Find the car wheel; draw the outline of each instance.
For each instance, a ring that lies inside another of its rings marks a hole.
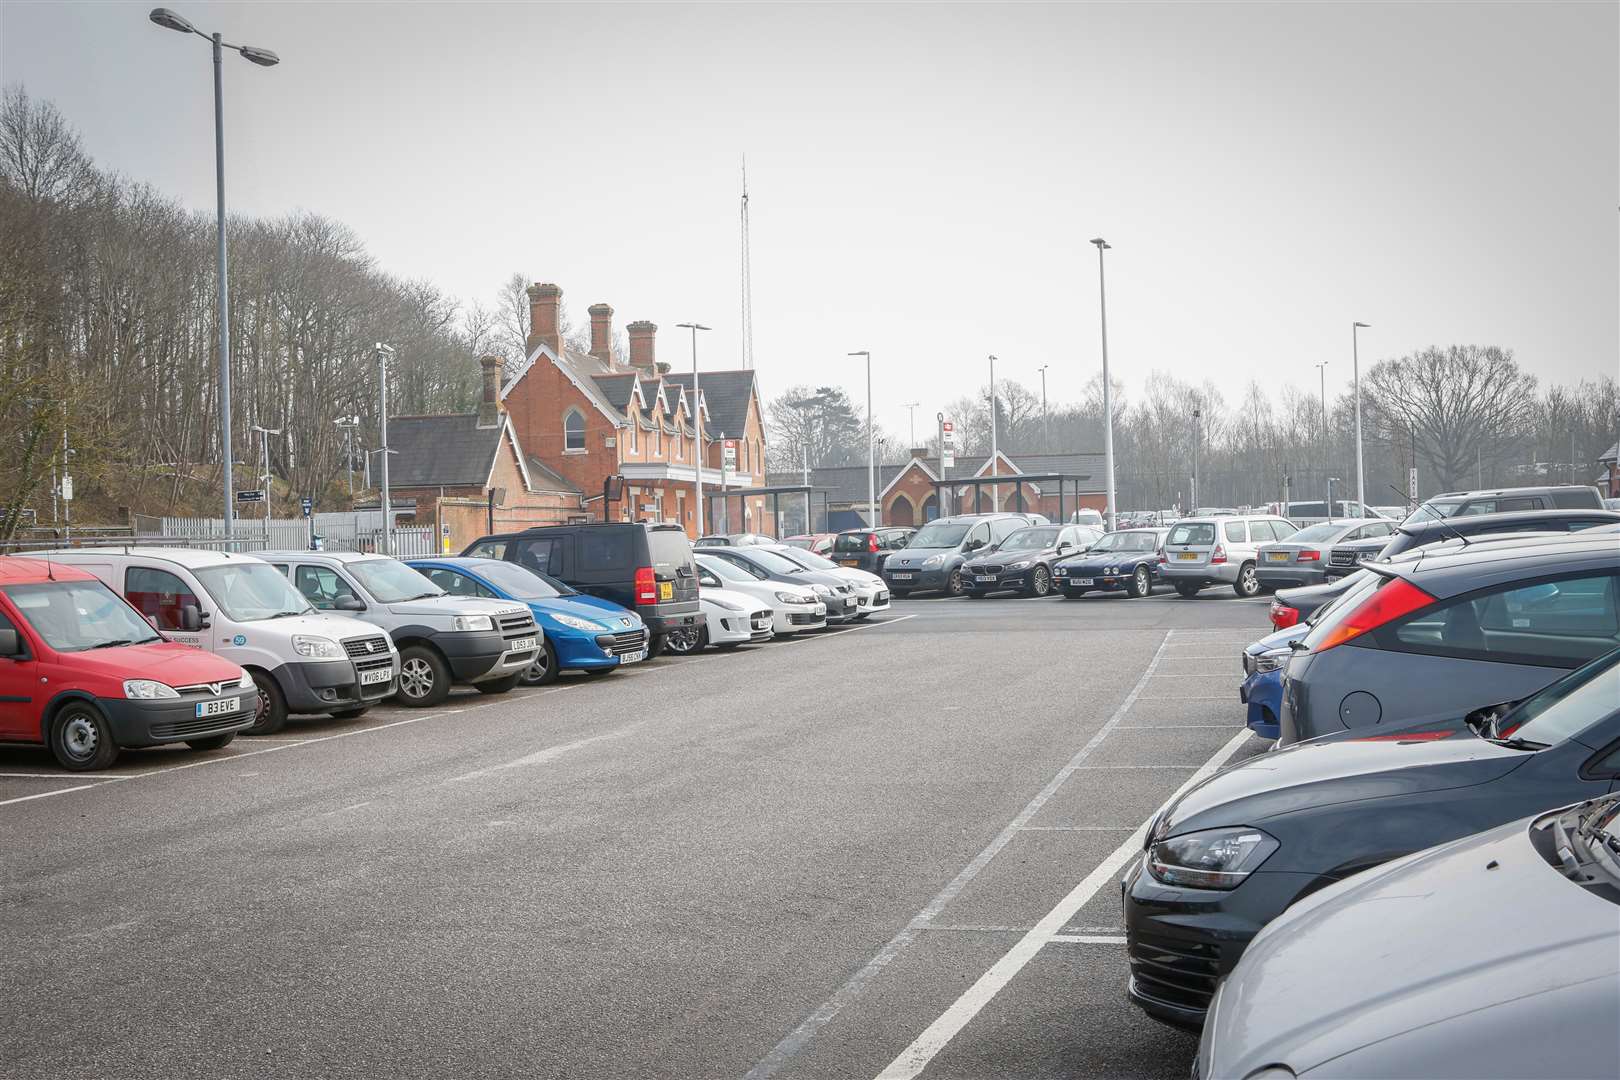
[[[1260,586],[1257,580],[1254,563],[1246,562],[1241,566],[1238,577],[1233,586],[1233,590],[1239,597],[1248,598],[1258,595],[1260,591]]]
[[[353,719],[358,718],[366,714],[369,710],[371,706],[362,706],[333,711],[327,715],[337,719]]]
[[[484,681],[473,685],[481,693],[487,695],[501,695],[509,692],[519,685],[524,672],[519,672],[497,679]]]
[[[110,727],[100,709],[88,701],[74,700],[63,705],[52,719],[49,734],[49,746],[58,763],[65,769],[72,771],[88,771],[108,768],[118,759],[120,749],[113,740]]]
[[[253,669],[250,673],[257,689],[258,705],[254,722],[241,732],[248,735],[265,735],[277,733],[286,725],[288,714],[285,699],[276,681],[268,673]]]
[[[699,628],[687,626],[670,632],[664,638],[665,648],[673,655],[691,655],[700,651],[706,643],[707,634],[706,627]]]
[[[548,638],[542,638],[534,660],[521,674],[519,680],[522,685],[532,687],[548,685],[556,681],[559,674],[556,661],[556,655]]]
[[[230,732],[218,735],[186,741],[187,746],[196,751],[212,751],[224,748],[234,740],[237,732]]]
[[[954,597],[963,595],[964,591],[964,587],[960,570],[952,570],[949,576],[946,591],[948,595]]]
[[[1146,566],[1139,566],[1134,573],[1127,590],[1130,597],[1137,598],[1148,596],[1151,592],[1152,586],[1150,572]]]
[[[450,693],[451,675],[447,663],[434,649],[421,645],[410,645],[401,651],[399,686],[396,696],[401,703],[409,707],[430,707],[443,703]]]
[[[1029,594],[1034,597],[1045,597],[1051,592],[1051,579],[1050,572],[1044,565],[1037,565],[1032,572]]]
[[[1175,582],[1175,588],[1178,594],[1184,598],[1192,598],[1198,595],[1202,587],[1200,584],[1192,582]]]
[[[891,590],[891,596],[893,599],[900,600],[908,598],[910,594],[909,590]]]

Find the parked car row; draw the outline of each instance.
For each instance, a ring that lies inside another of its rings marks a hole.
[[[1168,802],[1151,820],[1143,852],[1122,880],[1131,1000],[1160,1020],[1203,1031],[1195,1074],[1205,1080],[1283,1080],[1288,1077],[1613,1075],[1613,1018],[1620,1009],[1620,606],[1620,525],[1605,521],[1575,532],[1556,508],[1538,520],[1514,512],[1371,562],[1339,581],[1279,593],[1276,606],[1298,614],[1242,652],[1249,726],[1278,740],[1278,749],[1222,770]]]

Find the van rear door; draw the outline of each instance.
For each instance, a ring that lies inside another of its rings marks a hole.
[[[676,526],[655,527],[646,530],[649,554],[654,570],[659,602],[697,602],[699,595],[697,571],[691,546],[683,530]]]

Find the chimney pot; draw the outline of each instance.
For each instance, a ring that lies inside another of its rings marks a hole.
[[[642,370],[647,377],[653,375],[657,369],[655,354],[655,337],[657,326],[650,321],[640,320],[628,324],[626,328],[629,339],[631,365]]]
[[[480,360],[482,371],[482,393],[478,412],[477,427],[482,428],[499,427],[501,414],[499,395],[503,363],[501,356],[485,355]]]
[[[588,309],[591,322],[591,343],[590,354],[606,365],[612,365],[612,317],[615,309],[605,303],[592,304]]]
[[[531,352],[540,344],[544,344],[556,356],[562,356],[562,345],[560,329],[560,300],[562,292],[559,286],[549,283],[537,283],[528,287],[526,291],[530,301],[530,330],[525,347]]]

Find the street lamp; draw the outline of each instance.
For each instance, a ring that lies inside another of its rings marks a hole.
[[[696,332],[711,330],[707,326],[695,323],[683,323],[676,326],[691,330],[692,367],[693,373],[693,404],[695,440],[694,456],[695,491],[697,506],[696,535],[700,537],[705,535],[705,510],[702,473],[704,462],[702,417],[696,341]],[[722,478],[725,464],[722,456]]]
[[[879,524],[876,505],[875,470],[875,439],[873,423],[871,386],[871,355],[868,350],[849,352],[847,356],[860,356],[865,358],[866,364],[867,401],[866,407],[869,449],[868,471],[869,493],[869,527],[875,528]]]
[[[1315,365],[1318,369],[1319,374],[1321,401],[1321,419],[1319,447],[1323,455],[1322,468],[1325,476],[1327,471],[1327,411],[1325,389],[1325,369],[1329,362],[1323,360]],[[1329,486],[1328,501],[1326,509],[1328,518],[1332,520],[1331,480]]]
[[[916,447],[915,432],[915,408],[920,407],[920,402],[911,402],[907,403],[903,403],[903,407],[908,408],[909,426],[909,439],[908,450]]]
[[[1371,327],[1369,323],[1353,322],[1352,334],[1353,342],[1353,381],[1355,401],[1355,444],[1358,511],[1356,516],[1361,516],[1366,513],[1364,484],[1362,419],[1362,410],[1359,380],[1358,329]],[[1328,509],[1330,520],[1332,516],[1331,505]]]
[[[1098,248],[1099,264],[1099,289],[1101,328],[1104,430],[1106,528],[1111,531],[1116,527],[1116,503],[1111,398],[1111,385],[1109,375],[1106,324],[1106,298],[1104,274],[1104,252],[1112,247],[1102,238],[1098,237],[1089,241]]]
[[[151,9],[149,19],[158,26],[211,40],[214,78],[217,216],[216,221],[216,258],[221,409],[221,439],[225,538],[233,536],[233,505],[229,328],[229,304],[227,270],[223,142],[223,116],[221,62],[223,48],[231,48],[256,65],[268,67],[280,63],[276,52],[258,47],[234,45],[223,41],[220,33],[204,34],[183,17],[168,8]]]
[[[379,367],[379,435],[381,458],[381,507],[383,518],[383,536],[384,554],[393,555],[392,535],[393,531],[389,476],[389,457],[392,452],[388,445],[387,422],[388,418],[387,397],[387,366],[396,354],[394,348],[382,343],[375,343],[374,351]]]
[[[1047,402],[1046,372],[1049,366],[1048,364],[1043,364],[1038,369],[1041,379],[1042,422],[1044,447],[1047,452],[1051,452]]]
[[[999,476],[998,427],[998,419],[999,413],[995,374],[995,362],[997,358],[989,354],[991,427],[991,477]],[[993,493],[992,504],[993,511],[999,512],[1000,483],[993,483],[992,488]],[[974,499],[977,503],[977,492]]]
[[[345,430],[347,438],[347,456],[345,460],[345,469],[348,480],[348,490],[352,505],[354,495],[353,478],[353,455],[354,451],[353,442],[354,432],[359,424],[358,416],[350,415],[336,418],[334,422],[337,426]]]
[[[281,436],[281,429],[269,429],[259,425],[253,425],[251,430],[261,435],[262,463],[262,472],[260,477],[265,507],[264,524],[264,537],[268,547],[270,536],[271,503],[270,478],[271,479],[268,451],[268,437],[272,435]]]

